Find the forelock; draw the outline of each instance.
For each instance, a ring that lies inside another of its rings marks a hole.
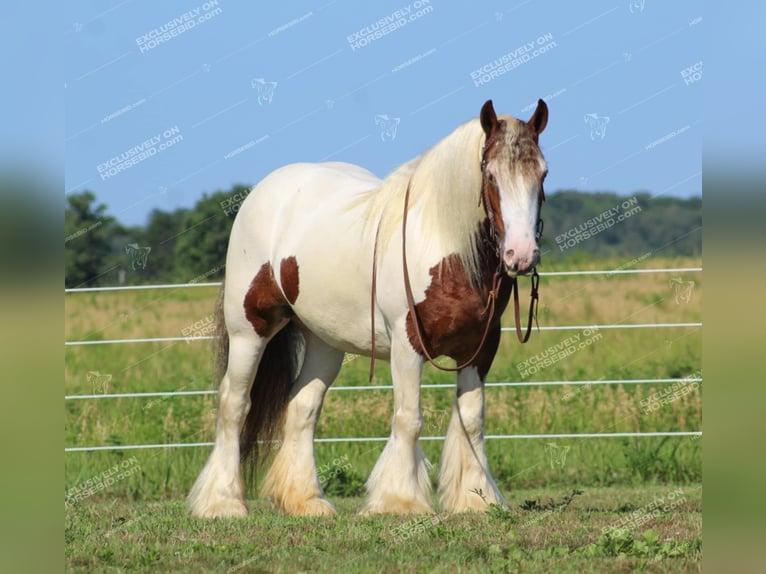
[[[506,166],[525,177],[540,177],[544,164],[541,152],[529,127],[524,122],[509,116],[503,116],[501,123],[501,127],[498,133],[494,136],[498,141],[489,149],[488,161],[497,161],[499,165]]]

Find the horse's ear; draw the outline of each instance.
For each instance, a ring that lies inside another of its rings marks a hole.
[[[492,100],[487,100],[482,107],[480,113],[480,119],[481,125],[487,137],[489,137],[497,128],[498,120],[493,105]]]
[[[548,108],[545,102],[541,98],[538,101],[537,107],[533,115],[527,123],[528,127],[532,130],[536,137],[543,132],[547,124],[548,118]]]

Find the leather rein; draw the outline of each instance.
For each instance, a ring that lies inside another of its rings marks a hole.
[[[483,203],[490,225],[490,236],[495,245],[498,266],[494,273],[483,314],[488,315],[482,337],[476,349],[469,359],[454,367],[446,367],[436,363],[434,357],[430,354],[423,338],[421,323],[416,310],[407,262],[406,245],[406,233],[410,191],[409,182],[405,193],[402,223],[402,259],[405,293],[409,310],[413,320],[413,327],[424,356],[435,368],[444,371],[453,372],[461,370],[472,364],[482,351],[487,339],[493,319],[504,273],[501,249],[499,243],[499,233],[488,195],[492,184],[486,171],[486,156],[491,144],[489,137],[484,146],[481,163],[482,179],[482,187],[479,202]],[[521,326],[517,276],[510,278],[510,287],[513,298],[515,329],[519,342],[523,344],[529,340],[533,319],[537,324],[537,313],[539,277],[535,266],[532,271],[529,313],[526,331]],[[375,357],[375,306],[378,235],[376,231],[373,259],[371,294],[371,355],[369,381],[373,380]],[[540,215],[540,209],[545,197],[541,191],[538,203],[538,220],[536,226],[536,241],[542,237],[543,221]]]

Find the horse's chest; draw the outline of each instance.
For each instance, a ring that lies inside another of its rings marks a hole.
[[[446,355],[459,361],[463,358],[470,357],[481,343],[490,322],[490,328],[497,329],[501,315],[508,301],[509,291],[504,281],[490,318],[489,289],[471,284],[464,272],[440,273],[438,265],[430,270],[431,282],[425,292],[425,299],[415,306],[420,332],[429,353],[433,356]],[[409,340],[415,349],[421,351],[414,318],[408,313],[407,322],[407,332]]]

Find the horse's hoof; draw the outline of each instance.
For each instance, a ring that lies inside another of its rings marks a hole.
[[[292,502],[288,504],[276,504],[284,514],[304,516],[329,516],[337,514],[337,510],[327,499],[319,497],[315,497],[310,499],[298,502]]]
[[[334,506],[327,499],[321,498],[314,498],[302,504],[302,507],[298,513],[302,515],[311,516],[329,516],[337,514],[337,511]]]
[[[431,514],[435,512],[431,505],[425,502],[413,499],[405,499],[398,497],[388,497],[381,501],[369,502],[364,506],[360,512],[361,515],[391,514],[402,515]]]
[[[232,499],[224,499],[207,505],[201,509],[191,509],[191,516],[198,518],[242,518],[247,517],[248,513],[247,507],[243,501]]]

